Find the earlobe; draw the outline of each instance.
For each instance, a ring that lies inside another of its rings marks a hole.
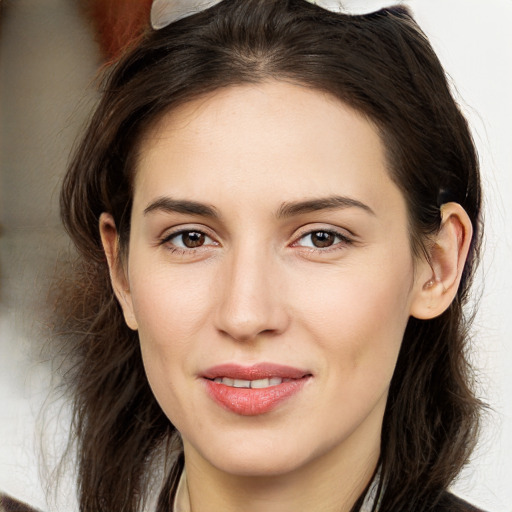
[[[420,263],[415,282],[415,288],[413,300],[411,307],[411,316],[420,319],[430,319],[440,315],[447,309],[455,297],[459,286],[470,245],[472,236],[472,224],[465,210],[457,203],[446,203],[441,208],[441,225],[439,230],[433,238],[429,246],[429,259]]]
[[[113,217],[107,213],[102,213],[99,222],[99,229],[103,247],[109,268],[111,282],[116,297],[122,308],[126,323],[131,330],[137,330],[138,326],[134,315],[129,284],[126,274],[125,268],[123,267],[119,253],[119,238]]]

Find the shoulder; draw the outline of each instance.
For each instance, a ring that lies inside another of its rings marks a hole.
[[[11,497],[4,494],[0,493],[0,512],[39,512],[39,511]]]
[[[484,512],[484,511],[472,505],[451,493],[445,491],[437,503],[431,510],[431,512]]]

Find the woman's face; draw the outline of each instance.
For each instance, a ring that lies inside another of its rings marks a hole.
[[[277,82],[227,88],[184,105],[167,116],[143,139],[136,174],[123,306],[129,325],[139,331],[143,359],[150,385],[164,412],[183,435],[187,459],[238,475],[277,475],[341,455],[347,460],[378,457],[381,426],[388,390],[405,328],[420,284],[415,277],[404,198],[388,174],[383,148],[375,127],[355,111],[326,94],[299,86]]]

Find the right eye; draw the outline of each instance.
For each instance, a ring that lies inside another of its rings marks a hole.
[[[162,243],[168,246],[173,250],[185,252],[200,248],[204,246],[217,245],[219,244],[203,232],[198,230],[180,230],[180,231],[169,234],[162,239]]]

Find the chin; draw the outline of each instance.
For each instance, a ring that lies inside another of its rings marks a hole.
[[[232,454],[225,454],[220,460],[212,461],[217,469],[225,473],[242,477],[262,478],[279,476],[292,473],[307,464],[307,459],[299,458],[277,453],[274,451],[264,451],[257,454],[242,452],[237,452]]]
[[[201,458],[221,472],[235,476],[246,477],[273,477],[291,473],[306,467],[329,450],[330,446],[308,446],[308,441],[289,435],[283,438],[274,434],[267,436],[260,432],[253,435],[245,432],[243,436],[229,436],[229,438],[219,439],[217,443],[212,438],[208,446],[198,445],[192,451]]]

